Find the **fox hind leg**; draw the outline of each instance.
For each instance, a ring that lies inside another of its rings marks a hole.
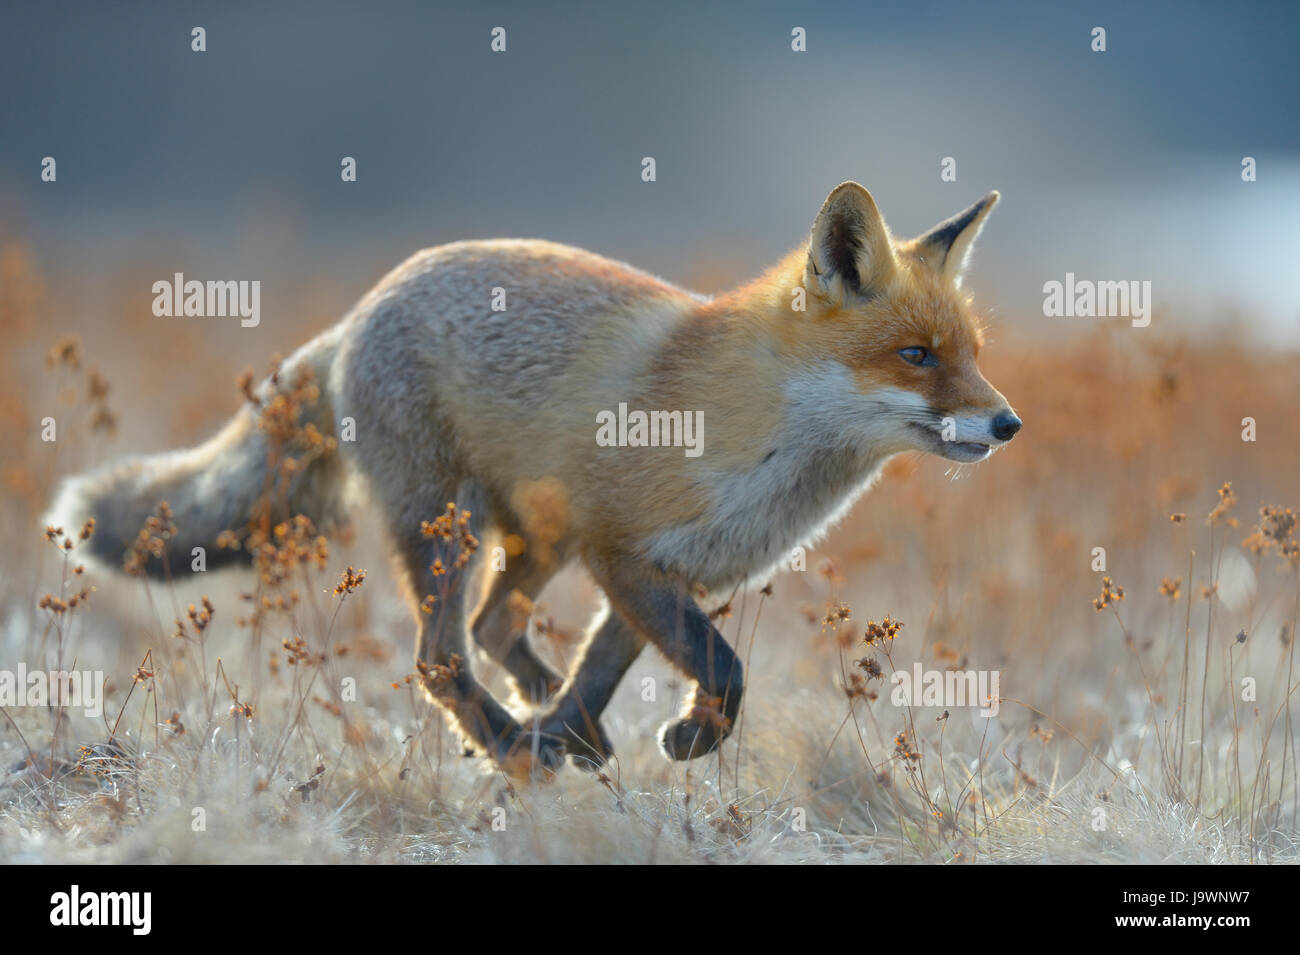
[[[511,596],[517,591],[530,602],[536,598],[558,569],[555,564],[541,564],[526,553],[507,559],[506,569],[497,573],[485,567],[484,596],[470,625],[471,634],[484,651],[508,671],[520,701],[533,705],[542,704],[556,693],[564,682],[563,678],[538,657],[528,638],[527,618],[519,627],[519,611],[511,605]]]
[[[408,500],[402,508],[402,518],[390,521],[405,573],[406,584],[419,626],[416,648],[416,659],[425,693],[446,712],[454,726],[471,745],[489,754],[512,777],[525,780],[535,768],[550,774],[563,762],[563,742],[520,726],[508,712],[473,675],[466,647],[465,594],[473,567],[473,560],[457,568],[458,543],[424,535],[419,522],[443,514],[447,500],[457,501],[458,511],[470,511],[472,516],[466,530],[478,536],[482,500],[470,482],[464,482],[451,497],[423,498],[431,512],[421,519]],[[436,598],[426,613],[420,606],[429,594]],[[443,573],[434,573],[434,561],[441,561]]]

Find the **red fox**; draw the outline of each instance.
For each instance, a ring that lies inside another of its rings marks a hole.
[[[292,480],[283,509],[326,526],[344,516],[356,488],[378,503],[419,629],[416,651],[426,689],[469,744],[516,778],[553,771],[567,754],[586,767],[600,767],[613,751],[599,719],[620,680],[649,640],[695,685],[682,714],[659,731],[666,755],[684,761],[716,749],[736,721],[744,684],[741,663],[692,595],[765,580],[796,545],[814,542],[869,487],[891,455],[920,450],[960,462],[980,462],[1017,433],[1022,421],[976,366],[982,331],[960,280],[971,246],[999,195],[995,192],[916,239],[892,238],[869,192],[853,181],[833,189],[815,219],[809,240],[755,281],[715,298],[697,296],[622,263],[544,240],[461,241],[417,253],[384,278],[340,323],[300,349],[259,390],[268,399],[302,368],[310,368],[321,396],[303,415],[324,435],[339,436],[337,452],[313,459]],[[190,450],[129,460],[64,483],[49,520],[66,527],[97,519],[92,545],[100,560],[117,565],[158,502],[169,501],[177,534],[168,557],[172,574],[188,573],[191,547],[206,547],[211,565],[249,555],[217,544],[218,536],[244,533],[266,485],[268,438],[248,405],[212,439]],[[511,610],[511,594],[535,598],[558,570],[580,560],[607,598],[569,674],[563,678],[538,657]],[[422,532],[422,523],[442,514],[451,501],[475,538],[521,541],[502,568],[482,568],[481,547],[467,566],[450,569],[461,585],[441,589],[433,579],[441,541]],[[474,679],[466,646],[468,636],[505,668],[531,714],[519,718]],[[424,594],[450,590],[438,617],[418,611]],[[678,422],[696,425],[683,450]]]

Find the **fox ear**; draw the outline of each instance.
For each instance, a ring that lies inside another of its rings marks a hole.
[[[845,304],[856,298],[866,297],[891,274],[896,264],[888,230],[869,192],[858,183],[849,181],[841,184],[830,193],[814,222],[810,238],[804,281],[804,286],[837,304]]]
[[[959,286],[969,253],[989,213],[999,199],[999,192],[993,191],[985,197],[960,213],[940,223],[914,241],[913,250],[918,257],[941,275]]]

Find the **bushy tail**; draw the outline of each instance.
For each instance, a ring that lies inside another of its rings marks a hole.
[[[242,543],[255,516],[267,513],[275,522],[302,512],[319,527],[336,521],[342,469],[337,450],[308,458],[282,492],[270,478],[270,437],[259,425],[259,409],[249,404],[208,441],[192,449],[124,459],[92,473],[68,478],[60,488],[45,524],[61,527],[74,538],[87,519],[95,519],[95,530],[88,544],[91,558],[111,568],[121,569],[150,516],[156,514],[161,502],[167,502],[176,532],[165,544],[165,558],[150,557],[142,566],[150,576],[181,575],[192,570],[195,547],[204,547],[206,570],[251,559],[246,547],[218,546],[218,536],[230,530]],[[310,422],[331,436],[328,413],[316,408]]]

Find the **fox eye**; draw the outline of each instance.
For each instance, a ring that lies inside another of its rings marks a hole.
[[[937,358],[926,348],[917,346],[900,349],[898,353],[903,359],[911,364],[924,367],[932,367],[938,364]]]

